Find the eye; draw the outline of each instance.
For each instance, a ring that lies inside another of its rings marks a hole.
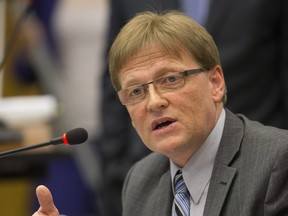
[[[132,87],[128,89],[127,88],[128,94],[129,97],[134,97],[143,95],[144,91],[144,90],[143,86],[134,86],[136,87]]]
[[[181,75],[176,74],[174,75],[169,75],[165,77],[163,77],[162,82],[162,84],[173,84],[178,82],[181,81],[182,77]]]

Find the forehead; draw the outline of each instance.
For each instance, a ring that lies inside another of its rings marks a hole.
[[[129,77],[138,72],[141,72],[142,75],[146,74],[144,71],[151,73],[158,71],[173,70],[181,69],[192,62],[195,62],[194,58],[184,49],[179,51],[175,53],[168,52],[167,50],[151,46],[150,47],[141,49],[133,55],[124,63],[119,73],[120,82],[129,75]]]

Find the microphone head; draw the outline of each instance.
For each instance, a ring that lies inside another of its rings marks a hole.
[[[66,144],[74,145],[75,144],[80,144],[84,142],[88,139],[88,135],[87,131],[83,128],[75,128],[65,133],[62,138],[63,142]]]

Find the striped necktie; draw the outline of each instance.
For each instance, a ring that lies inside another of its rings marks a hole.
[[[190,214],[190,194],[187,188],[183,179],[182,172],[181,170],[178,170],[176,174],[174,179],[175,195],[174,199],[175,207],[175,211],[173,215],[182,216],[189,216]]]

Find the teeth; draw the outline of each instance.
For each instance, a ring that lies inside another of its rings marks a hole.
[[[167,126],[169,123],[169,121],[164,121],[159,123],[158,123],[155,129],[157,129]]]

